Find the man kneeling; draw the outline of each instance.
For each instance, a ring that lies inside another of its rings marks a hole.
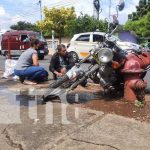
[[[70,69],[75,65],[74,59],[73,59],[72,55],[69,54],[66,49],[65,45],[61,44],[62,45],[58,45],[57,50],[57,51],[52,57],[50,63],[49,70],[53,73],[54,77],[54,79],[58,79],[57,78],[62,76]]]

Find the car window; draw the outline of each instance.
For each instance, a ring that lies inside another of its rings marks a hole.
[[[147,44],[148,48],[150,48],[150,43]]]
[[[94,34],[93,35],[93,42],[103,42],[103,38],[104,39],[102,35]]]
[[[21,41],[23,41],[28,38],[28,36],[24,34],[25,35],[21,35]]]
[[[90,39],[90,34],[85,34],[87,35],[81,35],[75,40],[78,41],[89,41]]]
[[[117,41],[121,41],[119,38],[113,35],[111,37],[115,40]]]

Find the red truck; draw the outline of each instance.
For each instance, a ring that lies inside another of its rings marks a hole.
[[[48,55],[48,50],[46,40],[45,41],[43,37],[42,37],[40,33],[31,31],[21,30],[19,31],[15,30],[12,30],[5,32],[2,37],[1,46],[1,51],[2,55],[4,55],[7,59],[9,53],[10,55],[10,57],[16,57],[20,56],[22,52],[23,52],[30,47],[30,43],[28,39],[32,38],[30,37],[35,37],[39,39],[41,42],[38,52],[39,59],[44,59],[44,57],[47,53]]]

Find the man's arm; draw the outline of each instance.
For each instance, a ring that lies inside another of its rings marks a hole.
[[[68,70],[72,68],[75,64],[74,60],[72,55],[68,54],[68,61],[69,65],[65,68]]]
[[[56,71],[54,66],[56,63],[56,56],[54,54],[51,59],[49,69],[50,71],[58,76],[62,76],[62,74],[57,71]]]
[[[50,72],[54,73],[55,69],[54,70],[55,60],[56,59],[55,55],[53,55],[50,62],[49,71],[52,71]]]

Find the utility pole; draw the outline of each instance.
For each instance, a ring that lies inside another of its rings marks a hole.
[[[111,2],[112,4],[111,0],[109,0],[109,10],[108,23],[108,31],[109,33],[110,23],[111,11]]]
[[[40,6],[40,10],[41,22],[43,18],[42,13],[42,0],[38,0],[40,1],[38,2]]]
[[[42,13],[42,0],[39,0],[38,3],[38,4],[40,7],[40,16],[41,22],[43,18]],[[41,39],[42,37],[42,30],[41,32]]]

